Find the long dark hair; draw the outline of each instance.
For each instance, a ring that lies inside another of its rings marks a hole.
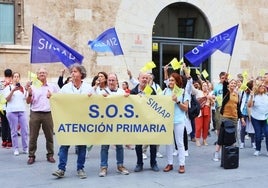
[[[100,73],[99,71],[97,75],[99,76],[99,74],[105,75],[104,76],[106,80],[105,83],[106,86],[107,84],[108,74],[105,72],[101,71]]]

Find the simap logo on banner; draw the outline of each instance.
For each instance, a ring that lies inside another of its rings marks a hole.
[[[158,95],[152,96],[143,96],[131,95],[128,97],[113,95],[106,97],[99,95],[94,95],[90,97],[86,95],[66,94],[53,94],[50,99],[52,114],[54,125],[54,130],[58,143],[62,145],[86,145],[90,144],[94,145],[107,144],[171,144],[173,141],[173,124],[174,102],[172,101],[170,96],[162,96]]]

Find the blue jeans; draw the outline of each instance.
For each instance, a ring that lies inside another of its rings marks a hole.
[[[101,151],[100,153],[101,157],[101,161],[100,165],[101,167],[105,167],[108,168],[108,152],[110,145],[102,145],[101,147]],[[119,166],[123,165],[124,157],[124,152],[123,145],[116,145],[116,154],[117,166]]]
[[[254,119],[252,116],[251,119],[255,132],[255,137],[256,149],[257,151],[261,151],[261,147],[262,135],[264,132],[266,144],[266,149],[268,152],[268,129],[267,120],[260,120]]]
[[[68,157],[68,151],[70,146],[66,145],[61,145],[63,146],[60,146],[58,155],[59,157],[59,161],[58,168],[64,171],[66,170],[66,166]],[[87,146],[85,145],[78,145],[77,148],[77,170],[83,169],[84,167],[85,160],[86,156],[86,150]]]

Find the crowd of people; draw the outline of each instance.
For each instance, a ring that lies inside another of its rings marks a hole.
[[[208,146],[208,137],[211,131],[216,131],[217,139],[213,156],[213,161],[219,161],[221,156],[220,151],[223,145],[239,145],[241,150],[246,147],[245,142],[246,135],[251,138],[251,147],[255,150],[253,154],[258,157],[261,153],[261,143],[265,138],[267,157],[268,155],[268,73],[257,79],[239,75],[234,79],[230,79],[228,73],[222,71],[219,75],[220,82],[214,86],[211,82],[199,76],[193,79],[185,63],[179,72],[168,73],[168,65],[164,67],[164,88],[154,82],[154,75],[150,73],[140,72],[136,80],[132,75],[131,70],[126,70],[130,80],[123,81],[121,87],[117,75],[113,73],[100,72],[93,78],[92,83],[87,83],[83,80],[87,77],[87,72],[84,66],[79,64],[74,64],[69,69],[69,73],[65,81],[63,81],[66,73],[62,70],[58,80],[58,85],[47,82],[48,71],[44,68],[37,69],[37,78],[41,83],[41,87],[36,87],[30,80],[24,87],[20,83],[20,73],[8,69],[4,70],[4,78],[1,82],[1,96],[6,102],[2,104],[1,121],[2,148],[12,148],[13,155],[28,154],[27,165],[35,164],[37,147],[37,141],[41,127],[46,139],[46,157],[48,162],[55,163],[54,154],[54,143],[53,122],[49,100],[53,93],[66,93],[94,95],[101,95],[105,98],[109,95],[122,95],[126,97],[130,95],[145,95],[144,88],[150,86],[152,91],[151,95],[166,95],[170,97],[174,104],[173,134],[174,144],[164,146],[166,153],[167,164],[163,171],[168,172],[174,169],[173,157],[175,156],[178,164],[178,173],[186,173],[185,157],[189,155],[188,148],[188,139],[195,143],[196,147]],[[126,149],[135,149],[137,160],[134,172],[143,171],[144,160],[147,159],[146,149],[150,148],[150,168],[156,172],[160,171],[157,162],[157,157],[161,158],[165,156],[159,150],[160,145],[135,145],[134,148],[130,145],[125,145]],[[51,174],[59,178],[64,177],[67,164],[69,145],[62,145],[57,152],[59,157],[58,162],[58,169]],[[87,177],[84,167],[88,145],[76,145],[77,162],[76,172],[82,180]],[[115,145],[116,155],[117,172],[124,175],[128,175],[129,171],[124,165],[124,146],[122,142],[122,145]],[[108,170],[108,156],[110,145],[101,145],[100,154],[100,177],[106,177]],[[188,111],[193,94],[200,105],[199,115],[193,119],[189,118]],[[227,137],[224,131],[226,126],[233,126],[235,131],[231,136]],[[20,150],[18,128],[20,132],[22,146]],[[29,104],[30,114],[27,113],[27,104]],[[181,90],[180,94],[176,93],[177,87]]]

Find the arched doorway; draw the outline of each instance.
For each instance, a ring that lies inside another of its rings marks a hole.
[[[162,87],[164,86],[163,81],[164,78],[163,71],[164,66],[170,62],[175,56],[178,60],[182,58],[184,54],[191,50],[195,47],[211,36],[210,32],[209,25],[206,18],[202,12],[198,8],[191,4],[179,2],[171,4],[163,9],[159,14],[156,19],[154,24],[152,38],[152,58],[158,68],[153,69],[153,73],[155,76],[155,81],[159,83]],[[210,73],[209,59],[200,65],[199,69],[201,70],[205,69]],[[195,71],[190,71],[194,79],[196,78]],[[169,73],[174,71],[170,66]],[[185,61],[187,65],[191,66],[192,65]],[[197,68],[193,68],[194,70]]]

